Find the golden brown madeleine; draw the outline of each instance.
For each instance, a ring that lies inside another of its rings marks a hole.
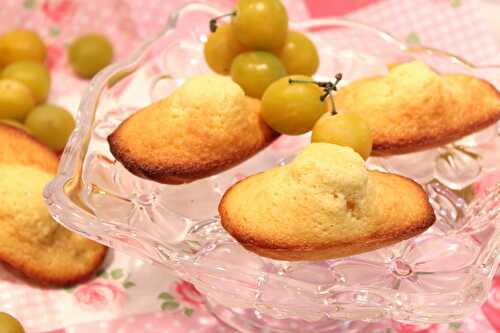
[[[260,101],[246,97],[240,87],[228,78],[215,75],[204,75],[190,79],[168,97],[140,110],[122,123],[108,138],[112,154],[133,174],[162,183],[173,184],[186,183],[221,172],[247,159],[267,146],[279,135],[266,125],[260,116]]]
[[[372,155],[388,155],[412,152],[449,143],[493,124],[500,119],[500,93],[490,83],[474,77],[458,74],[439,75],[422,62],[416,61],[409,63],[393,66],[386,77],[372,77],[355,81],[340,90],[336,96],[336,104],[339,112],[356,112],[367,121],[373,134],[374,142]]]
[[[0,260],[4,261],[38,283],[56,286],[63,286],[79,282],[93,274],[103,261],[107,252],[107,248],[99,244],[73,233],[54,221],[50,215],[43,201],[42,192],[45,185],[53,178],[53,174],[36,167],[19,164],[0,164]]]
[[[58,163],[58,158],[55,152],[38,141],[25,132],[23,130],[6,125],[0,123],[0,163],[15,163],[35,166],[47,172],[54,173],[57,171]]]
[[[219,206],[222,225],[231,235],[247,249],[263,256],[281,260],[321,260],[348,256],[380,248],[415,236],[429,228],[435,221],[434,213],[424,190],[414,181],[401,176],[366,170],[362,158],[349,148],[325,143],[313,143],[307,148],[289,165],[275,168],[247,178],[236,184],[226,192]]]

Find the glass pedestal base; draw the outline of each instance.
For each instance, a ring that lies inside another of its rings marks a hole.
[[[310,322],[297,319],[276,319],[262,314],[255,310],[249,309],[230,308],[205,300],[206,305],[208,310],[221,321],[238,332],[245,333],[302,333],[306,332],[323,333],[352,333],[369,332],[371,327],[376,325],[359,321],[348,321],[327,319],[315,322]]]

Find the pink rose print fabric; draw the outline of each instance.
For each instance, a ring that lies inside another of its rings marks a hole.
[[[103,279],[97,279],[77,287],[73,293],[75,300],[80,306],[95,310],[99,310],[118,305],[127,299],[127,295],[123,290],[122,286],[114,282]]]
[[[500,279],[498,276],[493,282],[489,297],[486,303],[483,305],[482,309],[486,317],[497,332],[500,332]]]
[[[180,301],[185,304],[189,306],[196,307],[201,307],[203,303],[203,297],[196,289],[192,284],[185,281],[179,281],[173,285],[175,294]]]
[[[54,71],[60,69],[66,65],[66,52],[64,48],[60,46],[53,44],[49,45],[47,45],[47,53],[46,64],[49,69],[49,70]]]
[[[169,288],[169,292],[164,291],[159,294],[158,298],[160,301],[160,308],[163,310],[173,310],[182,311],[186,316],[190,317],[196,309],[200,309],[203,308],[203,297],[192,284],[181,280],[182,281],[177,281],[171,284]]]
[[[396,332],[401,333],[434,333],[438,332],[439,325],[435,324],[429,325],[419,325],[407,324],[395,322],[393,322],[393,328]]]
[[[63,0],[59,1],[47,0],[42,3],[41,8],[42,12],[54,23],[60,23],[66,18],[70,16],[76,10],[77,6],[76,2],[72,0]]]

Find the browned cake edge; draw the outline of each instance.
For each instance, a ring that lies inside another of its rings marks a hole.
[[[23,263],[22,260],[17,260],[13,256],[8,257],[4,253],[0,253],[0,260],[20,273],[34,283],[45,286],[60,287],[70,286],[89,279],[101,265],[106,257],[108,251],[107,247],[101,245],[101,251],[95,257],[92,263],[84,271],[77,274],[68,275],[64,276],[53,271],[48,270],[44,267],[36,267],[27,263]]]
[[[484,121],[471,124],[468,126],[447,135],[437,138],[433,136],[423,137],[406,140],[401,140],[394,142],[381,142],[374,138],[372,156],[384,156],[409,153],[431,148],[434,148],[444,144],[448,144],[494,124],[500,119],[500,101],[497,107],[493,106],[493,109],[488,112],[489,117],[487,117]],[[486,80],[479,79],[492,89],[493,93],[497,95],[498,100],[500,100],[500,91],[497,90],[496,87]]]
[[[393,233],[388,233],[377,235],[373,235],[368,238],[360,239],[355,242],[336,243],[335,245],[327,244],[307,246],[282,246],[271,241],[255,238],[234,226],[239,224],[233,223],[230,215],[226,209],[226,201],[231,192],[239,182],[233,185],[224,195],[219,204],[219,212],[222,226],[229,233],[244,247],[249,250],[262,256],[274,259],[290,261],[321,260],[339,258],[353,255],[374,250],[397,243],[403,240],[411,238],[427,230],[435,221],[434,211],[428,200],[427,194],[420,185],[411,179],[402,176],[375,171],[369,171],[372,176],[379,177],[395,177],[404,182],[418,191],[420,195],[419,201],[421,206],[425,209],[425,217],[418,223],[414,223],[411,228],[407,228],[403,230],[398,230]],[[239,181],[244,182],[260,174],[256,174]]]
[[[51,286],[65,286],[74,284],[88,279],[102,263],[107,253],[107,248],[103,246],[101,252],[94,258],[94,262],[85,271],[75,275],[67,276],[56,275],[57,272],[52,272],[48,271],[44,268],[37,269],[11,256],[6,255],[6,253],[0,253],[0,260],[8,265],[34,282],[39,284]],[[0,132],[5,132],[12,136],[13,141],[20,138],[34,147],[42,152],[48,157],[43,165],[37,163],[36,166],[47,172],[54,173],[57,171],[58,161],[58,155],[48,147],[38,141],[30,135],[22,130],[5,124],[0,124]],[[6,161],[0,160],[0,163],[10,163],[10,161]]]
[[[5,132],[12,136],[13,140],[16,140],[18,137],[41,150],[40,151],[48,157],[45,164],[35,164],[40,168],[45,171],[54,173],[58,171],[57,170],[59,159],[57,154],[47,146],[37,140],[29,134],[22,130],[5,124],[0,124],[0,132]],[[0,160],[0,163],[10,163],[10,161],[6,161]],[[20,145],[20,150],[22,149]]]
[[[181,165],[173,163],[169,164],[151,164],[143,163],[137,158],[132,157],[125,145],[121,144],[121,140],[117,138],[120,127],[108,137],[108,141],[111,153],[118,161],[122,163],[127,170],[137,176],[166,184],[180,184],[187,183],[222,172],[246,160],[271,144],[280,134],[274,131],[264,123],[261,129],[264,136],[264,140],[259,145],[252,147],[246,151],[242,151],[237,154],[227,156],[223,159],[216,159],[202,163],[185,164]]]

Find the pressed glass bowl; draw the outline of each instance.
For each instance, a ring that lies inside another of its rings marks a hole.
[[[225,11],[202,3],[190,3],[172,14],[165,29],[147,41],[126,60],[108,67],[94,78],[80,104],[76,128],[64,152],[57,177],[46,187],[45,196],[49,208],[56,220],[73,230],[109,246],[163,265],[194,284],[207,297],[207,302],[218,316],[243,330],[271,327],[277,331],[291,332],[296,329],[319,332],[355,328],[356,324],[339,320],[375,320],[390,319],[418,323],[457,321],[475,310],[485,299],[499,259],[500,231],[499,185],[493,186],[472,200],[472,185],[482,174],[500,165],[500,137],[496,125],[449,145],[417,153],[368,160],[369,167],[407,175],[419,181],[427,191],[437,216],[436,224],[422,235],[380,250],[347,258],[317,262],[290,263],[270,260],[246,251],[221,228],[216,208],[224,191],[240,178],[288,161],[310,141],[308,136],[282,137],[265,150],[226,172],[185,185],[162,185],[136,177],[123,168],[110,153],[106,138],[126,117],[154,101],[166,96],[187,78],[197,74],[210,72],[203,59],[203,44],[207,37],[209,19]],[[342,71],[345,84],[362,77],[386,73],[388,65],[418,58],[441,72],[459,72],[480,77],[500,88],[500,67],[477,67],[448,53],[421,47],[410,48],[386,33],[356,22],[333,18],[290,23],[293,28],[308,33],[319,49],[322,64],[316,78],[327,79]]]

